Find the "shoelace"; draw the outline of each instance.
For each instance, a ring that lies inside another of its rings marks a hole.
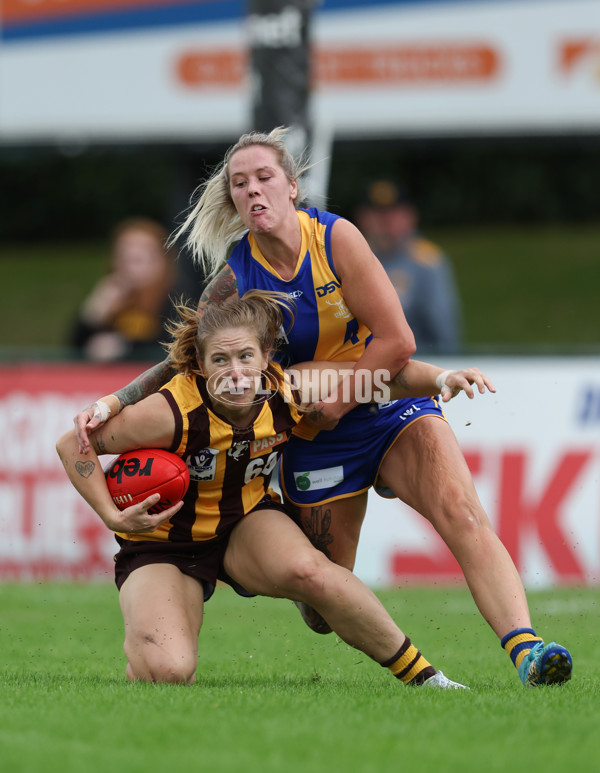
[[[543,650],[545,646],[544,642],[540,641],[533,647],[527,656],[530,661],[527,673],[527,681],[529,681],[538,674],[537,665],[537,654],[539,650]]]

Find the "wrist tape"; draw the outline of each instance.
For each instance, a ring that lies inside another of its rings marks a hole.
[[[111,413],[111,410],[108,404],[102,400],[95,401],[96,407],[94,411],[94,418],[99,417],[102,424],[108,419]]]
[[[446,380],[449,375],[456,371],[450,370],[446,370],[441,373],[436,377],[435,381],[436,385],[441,392],[444,387],[446,387]]]

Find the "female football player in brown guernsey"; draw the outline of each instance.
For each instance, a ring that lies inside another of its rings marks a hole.
[[[283,597],[308,603],[322,615],[339,637],[388,669],[405,684],[447,688],[460,688],[429,663],[393,621],[375,595],[350,571],[332,562],[312,544],[286,512],[269,486],[271,472],[303,409],[279,365],[268,360],[282,323],[282,294],[251,290],[242,298],[211,305],[199,321],[195,309],[180,308],[181,322],[173,326],[169,356],[179,372],[162,390],[127,408],[92,434],[90,454],[81,454],[74,430],[61,437],[56,446],[71,482],[115,534],[121,548],[116,556],[116,579],[125,626],[126,671],[128,679],[160,682],[193,683],[198,663],[198,639],[203,617],[203,604],[211,597],[218,578],[232,585],[240,594]],[[163,448],[183,458],[189,467],[191,483],[182,501],[159,513],[150,512],[159,500],[159,493],[121,511],[111,497],[97,454],[117,454],[137,448]],[[402,384],[390,383],[390,393],[381,392],[382,398],[431,393],[442,369],[414,361],[404,373]],[[481,392],[492,385],[478,370],[456,372],[447,382],[455,394],[462,389],[473,397],[473,383]]]

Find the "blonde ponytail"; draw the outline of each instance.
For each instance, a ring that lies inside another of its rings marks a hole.
[[[197,263],[202,267],[207,278],[211,276],[221,269],[227,258],[230,249],[243,235],[247,230],[238,215],[230,195],[228,166],[230,158],[239,150],[258,145],[272,148],[277,153],[280,164],[287,178],[291,182],[297,179],[311,166],[303,156],[299,161],[295,159],[286,147],[284,140],[289,130],[287,127],[277,127],[269,133],[250,132],[241,136],[237,142],[228,149],[223,160],[209,179],[200,185],[192,195],[192,203],[183,223],[172,235],[169,241],[170,245],[185,236],[185,243]],[[295,203],[296,207],[301,206],[303,197],[299,189]]]

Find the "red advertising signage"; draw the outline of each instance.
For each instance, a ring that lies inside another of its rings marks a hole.
[[[0,367],[0,579],[11,580],[56,578],[73,579],[112,578],[112,566],[116,545],[115,538],[70,484],[55,449],[57,438],[71,428],[73,416],[93,399],[123,386],[144,369],[143,365],[113,366],[21,364]]]
[[[466,455],[479,496],[493,525],[511,555],[526,585],[600,584],[600,358],[553,358],[530,360],[490,358],[477,364],[492,377],[498,392],[469,400],[461,394],[443,409]],[[0,366],[0,580],[61,579],[112,579],[115,538],[70,484],[54,448],[58,437],[71,428],[74,415],[93,400],[124,385],[145,369],[145,365],[24,364]],[[371,492],[354,571],[372,587],[391,587],[407,582],[446,582],[462,577],[457,563],[425,518],[397,500],[385,500]]]

